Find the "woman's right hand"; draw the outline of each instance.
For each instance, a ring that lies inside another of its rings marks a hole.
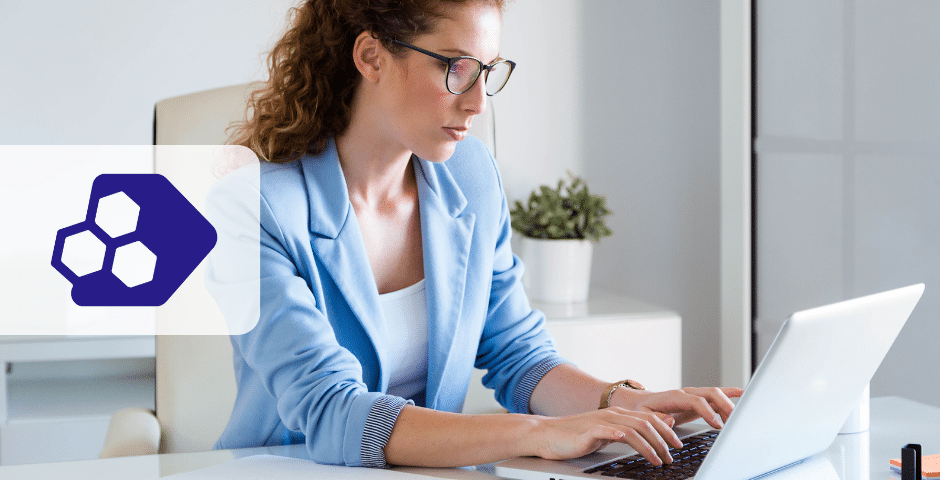
[[[671,417],[653,413],[632,411],[617,407],[610,408],[562,417],[539,417],[535,438],[535,455],[547,459],[560,460],[580,457],[596,451],[614,442],[624,443],[636,450],[655,466],[673,462],[668,452],[669,448],[680,448],[683,444],[667,422],[673,421]]]

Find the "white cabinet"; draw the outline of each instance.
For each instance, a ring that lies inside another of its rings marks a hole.
[[[61,336],[0,336],[0,397],[0,465],[7,465],[98,458],[111,414],[122,408],[133,406],[154,407],[154,383],[153,372],[154,340],[152,336],[65,337]]]
[[[552,333],[559,353],[585,371],[603,380],[612,382],[628,378],[637,380],[650,390],[665,390],[681,388],[681,317],[674,312],[606,291],[593,289],[588,302],[573,304],[554,304],[532,303],[533,308],[541,310],[546,314],[548,330]],[[495,411],[501,408],[494,398],[493,391],[482,386],[481,379],[485,372],[475,369],[464,407],[464,413],[479,413]]]

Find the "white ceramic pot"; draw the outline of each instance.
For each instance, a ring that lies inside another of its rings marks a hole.
[[[523,282],[526,292],[531,300],[549,303],[575,303],[588,301],[593,243],[588,240],[547,240],[522,237],[520,244],[521,258],[525,267]]]

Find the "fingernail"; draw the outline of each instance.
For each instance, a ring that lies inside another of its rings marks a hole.
[[[721,415],[716,414],[713,418],[714,422],[718,424],[721,428],[722,426],[723,428],[724,424],[720,416]]]

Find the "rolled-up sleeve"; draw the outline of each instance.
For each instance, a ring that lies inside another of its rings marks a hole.
[[[362,429],[361,450],[361,460],[363,466],[370,467],[384,468],[388,466],[385,459],[384,449],[387,444],[398,415],[406,404],[414,404],[414,402],[390,396],[386,396],[378,400],[373,406]]]
[[[232,336],[239,390],[233,417],[227,430],[233,440],[219,443],[227,447],[275,444],[277,430],[303,433],[311,459],[320,463],[385,468],[384,449],[399,413],[411,401],[378,392],[370,392],[363,378],[363,367],[355,355],[339,343],[330,320],[316,301],[311,285],[299,272],[291,257],[291,249],[271,209],[259,192],[244,191],[258,186],[241,180],[235,175],[217,183],[207,201],[225,258],[211,258],[207,270],[207,285],[228,321],[243,324],[257,320],[257,325],[246,333]],[[260,278],[238,278],[238,271],[225,264],[251,254],[260,256]],[[259,218],[251,218],[250,210],[237,207],[246,198],[253,198],[260,202]],[[245,297],[261,295],[258,309],[245,308]],[[309,275],[310,283],[319,281],[317,275]],[[276,409],[277,415],[267,413]]]

